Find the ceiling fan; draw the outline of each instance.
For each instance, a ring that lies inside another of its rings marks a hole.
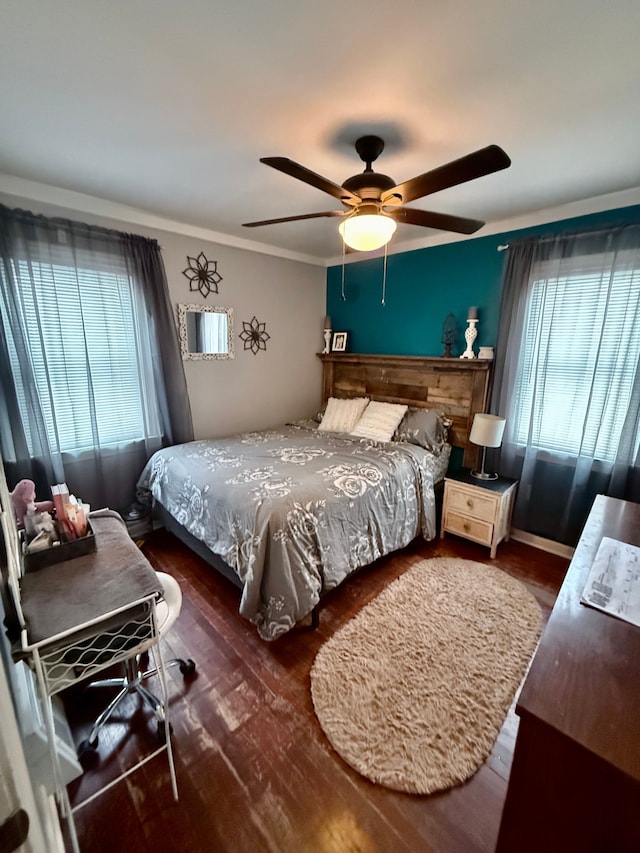
[[[339,185],[285,157],[262,157],[261,162],[310,185],[338,199],[343,205],[343,209],[244,223],[247,228],[293,221],[329,217],[343,218],[339,230],[346,244],[360,251],[371,250],[385,245],[396,230],[397,222],[471,235],[484,225],[483,221],[442,214],[403,206],[408,202],[506,168],[512,163],[508,156],[497,144],[488,146],[399,184],[388,176],[374,171],[372,165],[384,149],[384,142],[379,136],[367,135],[358,139],[354,145],[365,166],[364,171],[349,178]]]

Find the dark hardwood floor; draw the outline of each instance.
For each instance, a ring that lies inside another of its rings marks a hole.
[[[468,783],[437,795],[417,796],[394,792],[368,782],[344,764],[328,743],[314,715],[309,688],[309,670],[320,645],[390,582],[421,558],[455,556],[494,564],[523,581],[536,596],[547,619],[569,561],[513,541],[499,545],[496,560],[490,561],[487,549],[451,536],[428,543],[417,540],[406,549],[363,570],[325,598],[318,630],[298,628],[270,645],[238,613],[239,591],[162,528],[147,536],[142,547],[153,566],[178,578],[184,595],[181,615],[163,644],[165,656],[193,657],[197,665],[196,677],[185,681],[177,668],[169,670],[170,712],[180,801],[173,801],[165,755],[159,756],[75,813],[82,853],[123,850],[139,853],[234,851],[295,851],[299,853],[353,853],[437,851],[441,853],[486,853],[495,847],[519,719],[511,709],[489,758]],[[152,714],[131,696],[100,738],[98,764],[70,786],[72,801],[78,802],[157,743]],[[87,735],[87,720],[105,704],[105,693],[74,687],[65,698],[76,744]]]

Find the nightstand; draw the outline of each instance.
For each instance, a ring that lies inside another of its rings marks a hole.
[[[497,546],[502,540],[508,541],[513,507],[518,481],[507,477],[499,477],[495,480],[480,480],[472,477],[469,469],[462,469],[445,477],[441,533],[443,539],[445,532],[452,533],[489,547],[491,559],[495,557]]]

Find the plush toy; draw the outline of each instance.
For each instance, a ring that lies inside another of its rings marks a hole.
[[[54,507],[53,501],[36,501],[35,485],[33,481],[26,479],[19,481],[12,492],[10,493],[18,526],[22,527],[24,523],[24,516],[26,515],[28,506],[33,503],[37,512],[50,512]]]

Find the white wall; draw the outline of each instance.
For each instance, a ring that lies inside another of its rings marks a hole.
[[[196,438],[220,437],[239,431],[265,428],[310,415],[316,411],[321,401],[321,364],[316,355],[323,347],[322,333],[325,305],[326,270],[322,267],[219,244],[173,232],[124,222],[7,194],[0,194],[0,202],[11,208],[19,207],[49,216],[61,216],[87,223],[100,225],[157,239],[162,249],[177,330],[177,304],[184,303],[228,306],[234,310],[235,356],[234,360],[184,361]],[[187,256],[196,257],[201,251],[210,261],[217,261],[217,270],[223,278],[218,286],[219,294],[211,293],[205,298],[197,291],[191,292],[189,280],[181,273],[187,266]],[[267,349],[255,355],[245,350],[239,337],[244,321],[250,322],[254,316],[265,324],[268,334]]]

